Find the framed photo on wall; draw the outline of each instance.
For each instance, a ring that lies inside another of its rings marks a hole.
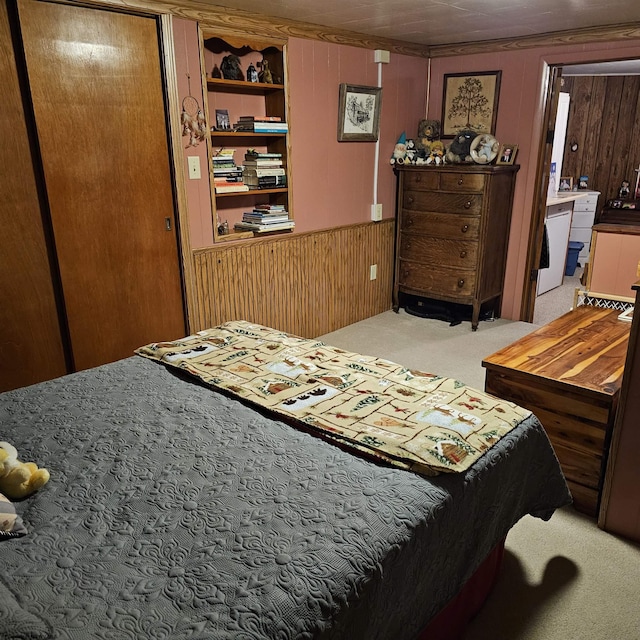
[[[518,148],[518,144],[503,144],[500,149],[500,151],[496,159],[496,165],[513,165],[514,163]]]
[[[382,92],[382,88],[346,84],[341,82],[339,89],[339,103],[337,141],[377,141],[379,136],[379,127]]]
[[[485,133],[494,134],[496,125],[498,101],[501,77],[501,71],[448,74],[444,75],[442,110],[442,137],[452,137],[462,129],[471,129],[479,133]]]

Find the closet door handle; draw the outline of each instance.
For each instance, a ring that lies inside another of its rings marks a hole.
[[[166,231],[170,231],[172,230],[172,226],[171,219],[170,217],[166,217],[165,220],[165,227]]]

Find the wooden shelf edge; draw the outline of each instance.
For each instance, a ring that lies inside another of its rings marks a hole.
[[[250,92],[261,93],[275,91],[284,91],[284,84],[252,82],[214,78],[207,78],[207,88],[211,90],[231,92]]]

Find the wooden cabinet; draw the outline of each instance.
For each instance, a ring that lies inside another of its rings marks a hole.
[[[395,274],[393,293],[393,307],[396,312],[402,304],[402,293],[472,306],[472,330],[477,329],[482,304],[491,300],[496,316],[500,311],[515,178],[519,166],[446,165],[437,167],[407,166],[396,167],[399,182],[398,189]]]
[[[583,247],[578,256],[578,261],[580,265],[584,266],[589,260],[591,238],[592,228],[594,224],[599,197],[600,193],[596,191],[578,192],[582,197],[577,198],[574,202],[570,236],[569,240],[583,243]]]
[[[486,370],[485,390],[493,395],[516,403],[530,410],[538,417],[550,439],[565,475],[577,510],[596,517],[611,435],[619,399],[630,329],[629,323],[618,319],[619,311],[581,305],[575,309],[486,358],[482,363]]]
[[[216,242],[254,237],[254,232],[238,232],[234,230],[234,224],[241,221],[243,213],[251,210],[257,204],[281,205],[288,214],[289,219],[293,219],[291,192],[291,170],[289,161],[288,96],[286,85],[286,44],[282,42],[269,42],[240,38],[222,38],[204,30],[201,37],[202,43],[203,76],[206,90],[205,114],[209,124],[208,147],[210,159],[221,149],[233,149],[235,165],[242,167],[247,149],[253,149],[260,153],[272,154],[281,161],[285,184],[260,189],[251,184],[248,191],[225,193],[217,193],[212,159],[209,163],[209,170],[214,216],[214,238]],[[268,132],[236,131],[236,125],[242,116],[279,118],[278,124],[286,124],[286,131]],[[223,59],[230,55],[239,57],[242,79],[234,80],[211,76],[219,74]],[[252,82],[247,80],[250,64],[256,71],[261,70],[266,60],[272,82]],[[216,110],[222,110],[228,112],[229,130],[222,130],[217,125]]]

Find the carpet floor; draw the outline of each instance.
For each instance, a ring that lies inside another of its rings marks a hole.
[[[527,515],[517,523],[507,537],[505,557],[498,583],[479,615],[472,622],[463,640],[640,640],[640,546],[618,538],[599,529],[594,520],[567,507],[556,512],[548,523]],[[398,314],[389,311],[320,337],[325,342],[344,349],[388,359],[410,367],[453,377],[479,389],[484,389],[483,358],[536,329],[536,325],[505,320],[481,321],[477,331],[472,333],[469,321],[452,327],[445,322],[411,316],[401,309]]]

